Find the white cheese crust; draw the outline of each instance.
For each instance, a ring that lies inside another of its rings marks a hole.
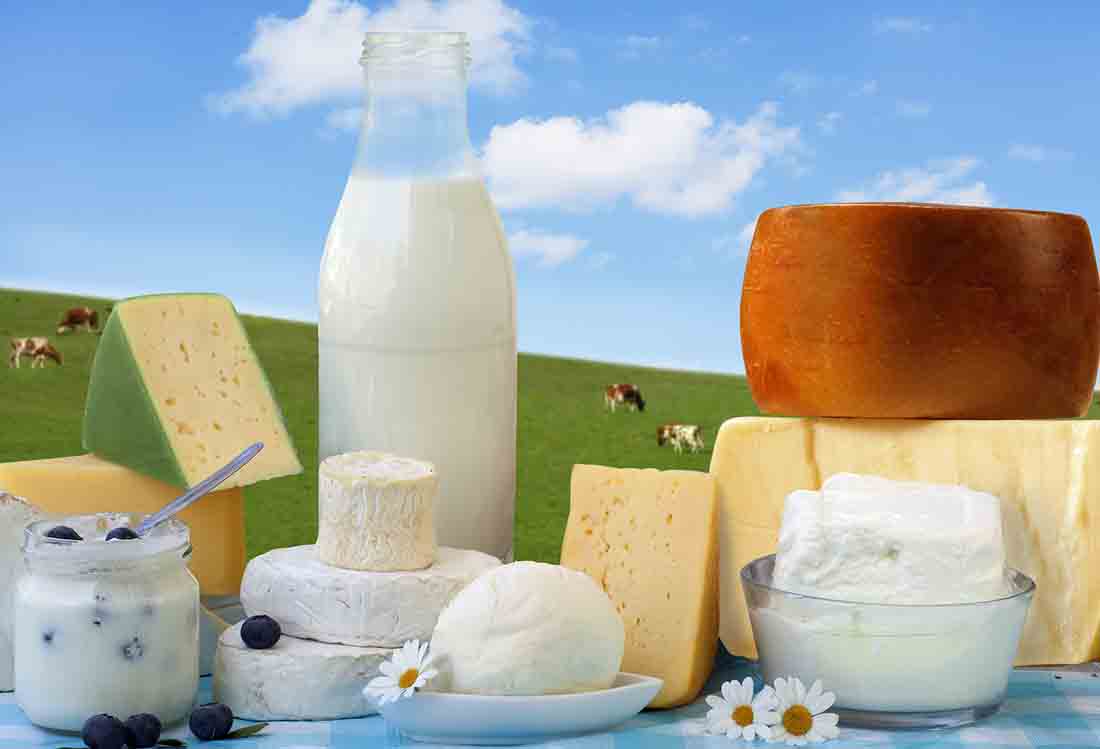
[[[317,544],[319,557],[327,564],[347,569],[377,571],[414,570],[428,567],[434,560],[436,548],[433,508],[438,489],[438,479],[431,463],[375,452],[354,452],[328,457],[319,467],[319,530]]]
[[[12,599],[15,585],[23,569],[22,544],[26,525],[39,519],[43,516],[39,509],[20,498],[0,491],[0,692],[13,690]]]
[[[622,619],[608,596],[588,574],[555,565],[533,562],[517,562],[488,571],[459,593],[441,614],[431,641],[430,651],[441,677],[433,687],[442,691],[490,695],[536,695],[575,693],[609,688],[619,671],[624,653],[625,633]]]
[[[247,566],[241,589],[241,603],[249,616],[267,614],[277,620],[286,634],[327,642],[361,646],[398,647],[409,639],[430,639],[440,612],[456,594],[483,573],[501,565],[495,557],[476,551],[440,547],[435,564],[423,570],[392,572],[360,572],[326,565],[318,557],[315,546],[308,545],[273,550],[254,558]]]
[[[237,624],[223,633],[218,644],[213,683],[215,700],[228,705],[236,717],[251,720],[324,720],[365,716],[377,712],[374,706],[361,691],[368,681],[378,675],[381,663],[393,655],[393,650],[336,645],[283,636],[271,649],[259,650],[248,648],[239,637],[241,624]]]

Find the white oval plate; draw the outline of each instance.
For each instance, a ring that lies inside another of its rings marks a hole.
[[[516,745],[570,737],[613,728],[639,713],[656,695],[664,684],[660,678],[621,672],[609,689],[583,693],[539,696],[491,696],[428,692],[418,692],[410,698],[402,699],[379,708],[384,720],[413,740],[432,743],[479,745]]]

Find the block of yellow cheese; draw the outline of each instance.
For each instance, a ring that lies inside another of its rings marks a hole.
[[[83,447],[90,452],[177,487],[193,486],[253,442],[262,441],[265,449],[221,485],[226,489],[301,472],[301,466],[267,377],[230,300],[217,294],[164,294],[127,299],[115,305],[98,344],[90,376],[83,425]]]
[[[147,513],[155,511],[180,494],[180,489],[91,455],[0,463],[0,489],[24,498],[45,512],[52,514],[77,514],[113,511]],[[190,567],[204,595],[238,595],[245,564],[244,507],[242,490],[238,488],[214,492],[183,511],[177,516],[190,527],[193,552]]]
[[[718,555],[716,483],[709,474],[692,471],[612,468],[577,464],[572,473],[570,511],[561,554],[561,565],[585,571],[603,587],[624,620],[626,639],[622,670],[661,677],[665,685],[649,706],[659,708],[683,705],[695,699],[709,675],[717,647],[718,631]]]
[[[1001,502],[1007,563],[1036,579],[1037,587],[1017,656],[1017,665],[1081,664],[1100,655],[1100,421],[1074,420],[977,421],[973,420],[795,419],[747,417],[731,419],[721,427],[712,457],[711,472],[717,481],[720,501],[721,578],[721,639],[733,654],[754,657],[756,652],[739,579],[740,568],[753,559],[775,551],[785,496],[797,489],[818,489],[830,475],[843,472],[879,475],[890,479],[962,485],[997,496]]]

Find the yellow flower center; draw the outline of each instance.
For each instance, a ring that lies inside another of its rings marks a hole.
[[[734,723],[741,727],[745,727],[751,725],[754,719],[754,714],[751,706],[742,704],[736,707],[731,714],[731,718]]]
[[[782,716],[782,724],[787,733],[794,736],[802,736],[809,733],[813,725],[813,717],[809,710],[804,706],[800,704],[796,704],[787,709]]]
[[[398,681],[398,686],[403,689],[408,689],[414,685],[419,676],[419,672],[416,668],[411,668],[402,673]]]

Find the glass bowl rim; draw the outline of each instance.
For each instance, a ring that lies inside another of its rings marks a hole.
[[[743,566],[739,572],[739,578],[743,585],[801,599],[848,606],[872,607],[886,609],[912,609],[923,610],[945,608],[973,607],[993,604],[1033,595],[1037,587],[1034,579],[1017,569],[1006,565],[1005,570],[1026,582],[1021,589],[1004,596],[988,599],[955,603],[877,603],[825,597],[799,593],[756,581],[749,577],[750,569],[769,560],[773,562],[777,554],[773,553],[754,559]]]

